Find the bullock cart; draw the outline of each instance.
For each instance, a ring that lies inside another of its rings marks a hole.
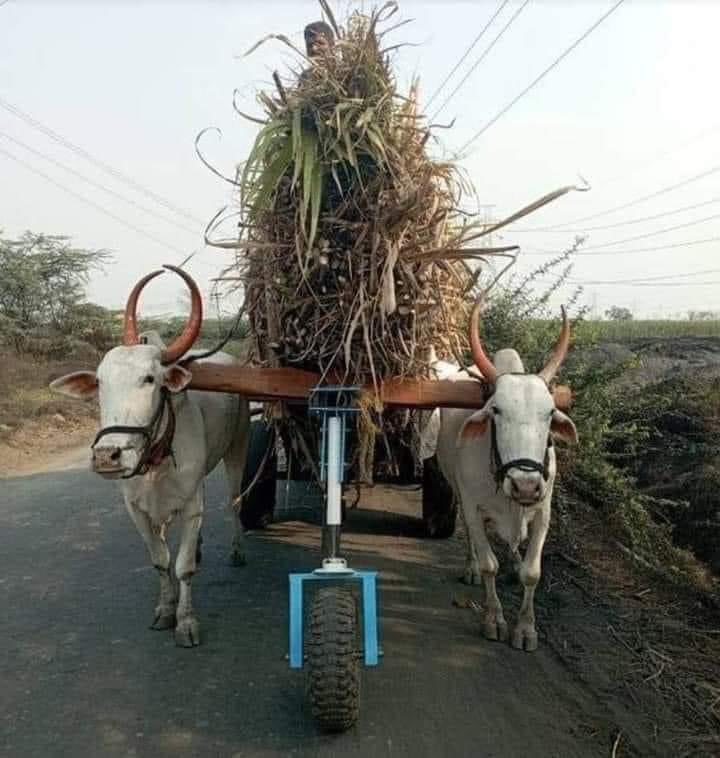
[[[404,444],[418,430],[399,417],[410,411],[442,407],[477,409],[485,405],[486,387],[480,380],[432,381],[434,357],[457,363],[469,346],[463,332],[483,263],[494,254],[512,259],[518,246],[489,247],[478,241],[577,188],[568,186],[550,193],[499,222],[486,225],[462,209],[471,184],[456,164],[434,159],[426,148],[434,126],[422,115],[416,82],[406,94],[398,92],[385,37],[395,27],[388,22],[398,8],[390,1],[370,13],[354,12],[339,26],[327,2],[319,0],[325,20],[305,27],[305,53],[277,34],[268,36],[250,50],[271,39],[286,42],[301,56],[299,75],[284,79],[274,72],[275,90],[258,94],[262,117],[241,115],[261,126],[251,150],[234,180],[240,205],[227,214],[221,210],[205,229],[208,244],[235,252],[235,259],[220,279],[241,287],[251,340],[251,368],[195,364],[191,388],[240,393],[252,401],[284,401],[286,413],[275,424],[288,457],[288,480],[308,475],[324,484],[323,566],[314,572],[291,575],[290,664],[302,667],[302,583],[321,585],[311,605],[307,653],[309,694],[315,716],[324,728],[347,729],[357,718],[359,672],[358,613],[347,583],[360,581],[363,589],[363,644],[365,664],[377,663],[374,573],[353,572],[341,558],[342,486],[347,468],[344,451],[352,449],[359,480],[381,481],[375,450],[383,444],[391,470],[421,470],[415,444]],[[246,527],[261,526],[274,504],[275,478],[270,429],[255,421],[245,481],[256,485],[242,501],[241,519]],[[455,528],[455,505],[452,493],[432,457],[422,464],[423,518],[429,536],[449,537]],[[238,231],[227,237],[221,230],[231,218]],[[263,462],[266,476],[256,474]]]
[[[374,387],[351,387],[320,383],[320,375],[292,368],[254,368],[206,363],[193,366],[191,389],[239,393],[254,401],[282,401],[307,404],[310,417],[317,419],[320,429],[319,471],[324,490],[323,545],[322,565],[314,570],[289,574],[289,660],[291,669],[306,667],[307,692],[312,712],[321,728],[330,731],[344,731],[355,723],[359,714],[360,658],[368,666],[376,666],[381,653],[378,643],[376,585],[376,571],[352,569],[341,556],[342,488],[346,467],[346,442],[352,418],[357,411],[357,400],[362,391],[375,391]],[[485,402],[485,387],[480,381],[429,381],[404,379],[383,382],[377,389],[379,398],[385,406],[430,410],[439,407],[480,408]],[[452,494],[436,468],[428,469],[423,478],[424,517],[428,519],[433,508],[452,512],[453,526],[455,517]],[[317,588],[309,605],[306,645],[304,639],[303,588],[308,582]],[[246,481],[258,478],[260,461],[258,455],[246,475]],[[264,497],[274,497],[274,482],[271,476],[269,485],[260,489]],[[361,604],[357,600],[352,585],[359,585]]]
[[[254,401],[282,401],[307,405],[310,417],[317,419],[320,427],[319,471],[324,490],[323,551],[321,566],[315,570],[289,574],[289,660],[291,669],[306,667],[307,692],[313,715],[323,730],[341,731],[352,727],[359,715],[360,659],[367,666],[377,665],[381,651],[378,644],[376,587],[376,571],[352,569],[341,555],[342,489],[347,466],[346,441],[352,417],[357,411],[357,400],[363,392],[375,392],[383,406],[427,410],[443,407],[475,409],[484,406],[488,391],[482,381],[472,379],[455,381],[441,380],[395,379],[382,382],[378,387],[352,387],[320,382],[320,375],[292,368],[256,368],[204,363],[193,366],[192,389],[238,393]],[[423,476],[424,514],[434,506],[448,510],[453,507],[452,494],[435,467]],[[308,582],[317,588],[308,610],[308,634],[304,645],[303,587]],[[567,402],[567,388],[556,388],[557,405]],[[254,479],[259,474],[257,469],[246,472],[246,479]],[[353,585],[361,587],[359,604],[353,591]]]

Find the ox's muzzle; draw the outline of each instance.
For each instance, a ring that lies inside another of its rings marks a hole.
[[[139,457],[138,452],[131,448],[125,448],[115,445],[97,445],[92,447],[91,467],[93,472],[106,478],[119,478],[125,476],[128,472],[133,470]],[[132,461],[128,461],[128,457],[132,457]]]
[[[522,468],[512,467],[508,472],[503,481],[503,489],[510,498],[519,504],[525,506],[531,506],[535,505],[542,500],[545,494],[546,484],[542,474],[536,470],[527,470]]]
[[[491,463],[498,489],[502,488],[505,495],[521,505],[527,507],[534,506],[543,499],[546,493],[549,476],[550,454],[553,439],[549,436],[544,460],[542,462],[527,458],[514,459],[507,462],[502,461],[498,448],[496,427],[493,419],[491,426]]]
[[[158,406],[149,424],[142,426],[116,425],[104,427],[98,432],[92,445],[92,467],[95,472],[107,478],[120,478],[127,479],[144,474],[152,467],[158,465],[168,457],[174,458],[172,448],[175,430],[175,416],[167,387],[162,387]],[[98,443],[108,435],[118,435],[122,439],[136,439],[140,444],[139,448],[129,444],[123,447],[110,444],[106,439],[104,445]],[[160,428],[167,408],[167,420],[164,431],[160,434]]]

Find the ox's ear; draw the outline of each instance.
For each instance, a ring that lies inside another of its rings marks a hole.
[[[178,364],[174,364],[165,369],[164,380],[164,385],[173,393],[178,393],[185,389],[189,383],[192,377],[192,373]]]
[[[459,446],[465,442],[481,437],[486,433],[491,417],[491,411],[487,406],[481,410],[474,413],[466,419],[458,435],[457,444]]]
[[[574,394],[569,386],[565,385],[555,385],[551,391],[555,406],[559,410],[565,412],[570,410],[574,401]]]
[[[52,391],[71,397],[86,400],[97,396],[98,386],[95,372],[89,371],[79,371],[61,377],[51,382],[49,386]]]
[[[554,438],[570,443],[578,443],[577,431],[573,421],[565,414],[561,410],[554,409],[551,422],[551,433]]]

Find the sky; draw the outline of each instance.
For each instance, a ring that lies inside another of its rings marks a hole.
[[[195,2],[0,0],[0,234],[11,239],[26,230],[70,236],[79,247],[111,249],[115,262],[90,280],[88,298],[106,306],[121,307],[133,283],[149,270],[196,253],[186,266],[205,292],[229,259],[228,252],[203,246],[204,225],[232,199],[232,187],[207,170],[194,153],[195,138],[204,128],[215,127],[202,140],[203,151],[219,172],[230,176],[247,155],[258,127],[238,117],[233,108],[233,91],[242,109],[260,116],[255,90],[270,87],[273,69],[284,73],[294,63],[289,49],[271,41],[246,58],[243,53],[268,33],[284,33],[301,46],[303,25],[321,17],[315,0]],[[720,310],[720,106],[718,94],[720,2],[627,0],[460,154],[460,163],[474,184],[481,212],[500,219],[557,187],[587,181],[591,190],[571,194],[494,236],[493,243],[522,245],[515,272],[526,273],[572,244],[577,233],[586,236],[569,283],[552,301],[557,305],[581,282],[584,300],[598,315],[613,305],[628,307],[639,317],[674,317],[691,310]],[[401,90],[419,75],[422,102],[427,103],[494,14],[496,18],[427,110],[436,122],[456,121],[453,129],[437,131],[436,155],[454,156],[613,5],[617,0],[508,0],[498,14],[501,0],[454,2],[404,0],[398,18],[414,20],[391,35],[393,41],[415,43],[396,52],[394,64]],[[146,294],[147,312],[178,311],[181,286],[168,275],[155,281]],[[508,27],[439,114],[434,113],[509,21]],[[344,1],[331,3],[339,19],[351,5]],[[229,313],[232,299],[219,306]]]

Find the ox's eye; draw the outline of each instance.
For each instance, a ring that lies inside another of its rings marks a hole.
[[[144,378],[144,383],[147,384],[153,384],[156,378],[152,375],[146,375]]]
[[[502,415],[502,412],[500,408],[498,407],[494,407],[494,413],[497,417],[498,416]]]

